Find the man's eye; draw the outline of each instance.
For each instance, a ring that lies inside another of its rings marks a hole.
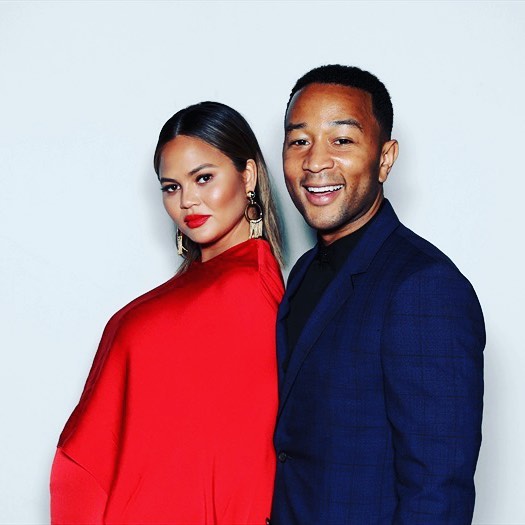
[[[161,191],[165,193],[172,193],[179,189],[179,185],[177,184],[168,184],[170,185],[165,185],[161,187]]]
[[[334,142],[339,145],[343,145],[352,144],[355,142],[352,139],[348,138],[339,138],[334,141]]]
[[[196,180],[198,184],[204,184],[208,182],[212,179],[213,176],[210,174],[202,174],[197,177]]]
[[[304,146],[308,144],[308,143],[306,139],[298,139],[290,142],[290,145],[293,146]]]

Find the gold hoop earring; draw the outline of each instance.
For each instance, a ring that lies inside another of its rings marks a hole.
[[[247,197],[249,201],[245,209],[244,214],[250,225],[249,239],[262,237],[263,227],[263,214],[261,206],[256,202],[255,198],[255,194],[252,190],[247,192]]]
[[[183,235],[177,227],[176,238],[177,252],[179,256],[181,256],[185,257],[185,252],[187,252],[187,250],[185,246],[184,248],[183,241]]]

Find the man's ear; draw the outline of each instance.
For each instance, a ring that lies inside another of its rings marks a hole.
[[[253,159],[249,159],[246,163],[246,167],[242,175],[246,193],[250,191],[255,191],[257,180],[257,167],[256,163]]]
[[[399,150],[399,146],[397,140],[393,140],[386,141],[383,145],[381,153],[379,171],[379,182],[383,183],[387,180],[389,173],[393,166],[398,156]]]

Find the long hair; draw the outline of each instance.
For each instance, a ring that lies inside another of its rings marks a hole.
[[[283,264],[282,245],[282,238],[274,200],[272,194],[269,174],[258,142],[251,128],[242,115],[232,108],[222,103],[206,101],[188,107],[179,111],[166,122],[161,130],[154,155],[154,169],[160,179],[160,164],[163,149],[165,145],[176,137],[180,135],[198,138],[219,150],[232,161],[237,171],[241,172],[245,170],[247,162],[250,158],[255,161],[257,168],[257,181],[255,189],[256,198],[262,208],[264,224],[263,231],[263,238],[269,242],[274,255],[281,265]],[[179,274],[185,272],[193,261],[197,260],[200,256],[200,249],[197,243],[185,238],[184,243],[187,250],[186,256],[178,271]]]

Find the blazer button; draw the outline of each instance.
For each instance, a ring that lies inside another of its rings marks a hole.
[[[271,522],[269,518],[265,518],[267,519],[265,521],[266,525],[271,525]]]
[[[282,463],[284,463],[287,459],[288,456],[287,455],[284,451],[281,451],[278,455],[278,460]]]

